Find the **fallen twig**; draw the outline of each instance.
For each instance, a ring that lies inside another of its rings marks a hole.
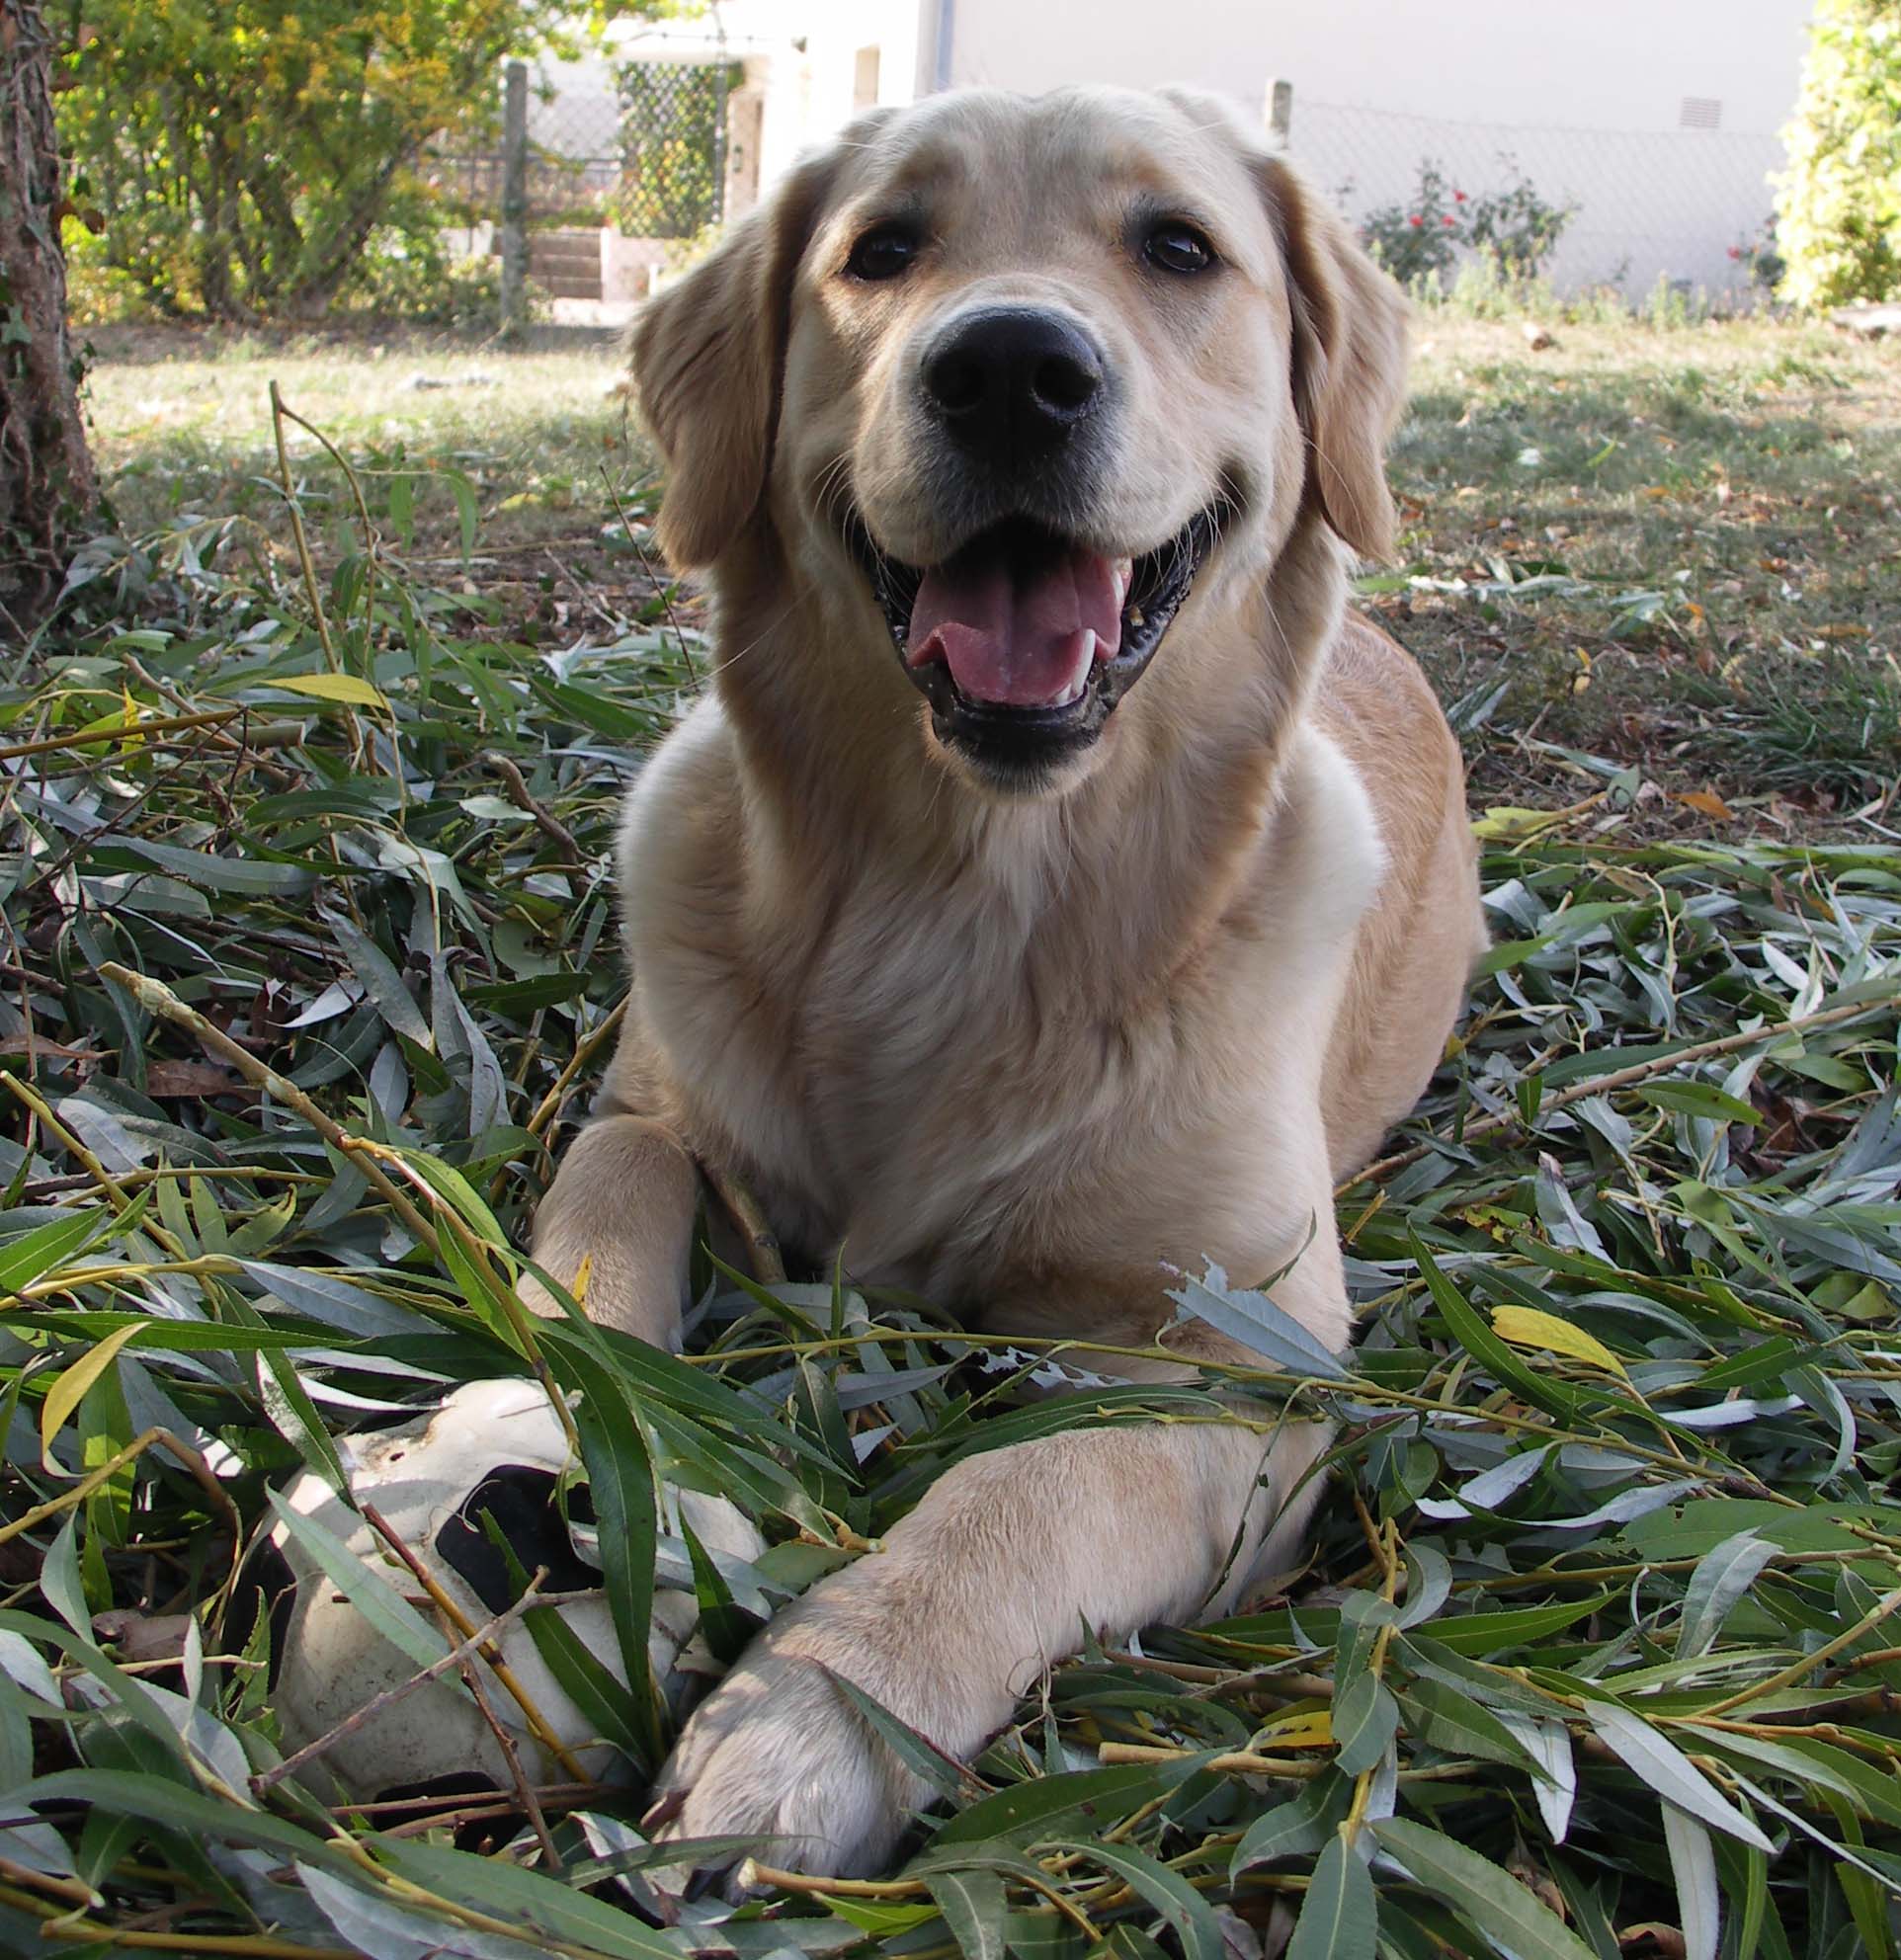
[[[568,1775],[578,1781],[586,1780],[584,1769],[560,1739],[491,1642],[481,1643],[481,1657],[521,1708],[532,1733]],[[463,1639],[474,1639],[477,1631],[464,1613],[373,1506],[364,1505],[361,1514],[424,1589],[434,1606]]]
[[[110,960],[98,968],[100,977],[124,987],[145,1010],[193,1033],[203,1045],[229,1062],[250,1081],[296,1113],[337,1150],[350,1157],[413,1235],[434,1253],[438,1248],[437,1230],[372,1159],[362,1140],[348,1134],[298,1088],[255,1056],[158,981]]]

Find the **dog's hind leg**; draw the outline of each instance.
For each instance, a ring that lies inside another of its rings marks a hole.
[[[532,1257],[559,1283],[576,1293],[591,1319],[663,1348],[677,1348],[698,1198],[698,1174],[686,1150],[665,1128],[633,1114],[597,1116],[567,1149],[552,1185],[537,1210]],[[524,1281],[521,1296],[534,1311],[553,1318],[562,1311],[550,1294],[532,1278]]]

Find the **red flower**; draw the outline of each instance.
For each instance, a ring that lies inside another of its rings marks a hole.
[[[1448,214],[1442,217],[1442,222],[1445,227],[1450,228],[1455,225],[1455,218]]]
[[[1461,191],[1456,190],[1453,192],[1454,202],[1460,204],[1467,202],[1467,195]]]
[[[1728,255],[1732,260],[1739,260],[1743,257],[1742,248],[1733,245],[1729,250]]]
[[[1410,226],[1417,227],[1423,225],[1423,218],[1417,214],[1412,214],[1408,220]]]

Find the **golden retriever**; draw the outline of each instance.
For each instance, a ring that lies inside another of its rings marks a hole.
[[[1038,98],[975,91],[865,116],[643,310],[631,338],[634,384],[671,475],[658,534],[674,565],[709,574],[717,682],[651,760],[629,799],[618,861],[633,998],[600,1109],[567,1154],[537,1220],[536,1258],[565,1282],[585,1269],[588,1312],[660,1345],[676,1341],[701,1160],[745,1182],[787,1248],[925,1294],[988,1328],[1149,1348],[1171,1320],[1165,1266],[1213,1262],[1255,1282],[1332,1350],[1351,1334],[1330,1189],[1411,1106],[1445,1048],[1482,934],[1458,752],[1427,683],[1400,648],[1343,609],[1349,553],[1384,554],[1394,527],[1382,451],[1403,391],[1404,302],[1303,182],[1210,98],[1074,89]],[[1085,1429],[964,1459],[871,1554],[822,1581],[760,1637],[691,1721],[660,1780],[662,1820],[678,1836],[772,1836],[772,1861],[832,1873],[876,1868],[927,1792],[833,1684],[842,1674],[951,1756],[968,1757],[1078,1635],[1217,1611],[1296,1557],[1324,1429],[1221,1422]],[[1197,1323],[1167,1335],[1184,1357],[1257,1358]]]

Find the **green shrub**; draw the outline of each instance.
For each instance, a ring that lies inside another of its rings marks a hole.
[[[480,142],[499,121],[501,57],[529,46],[558,44],[588,13],[553,0],[394,0],[373,9],[346,0],[88,0],[83,29],[66,54],[59,101],[60,138],[75,167],[74,200],[104,213],[105,264],[121,276],[116,286],[163,311],[238,320],[267,316],[315,317],[391,275],[387,239],[394,232],[426,260],[450,200],[416,173],[423,149],[448,131]],[[602,0],[609,12],[642,12],[653,0]]]
[[[1519,292],[1539,278],[1576,211],[1576,204],[1548,203],[1510,154],[1498,158],[1511,180],[1504,189],[1473,196],[1451,185],[1440,161],[1422,159],[1414,192],[1408,200],[1374,209],[1363,222],[1360,237],[1374,261],[1410,290],[1431,280],[1441,288],[1458,264],[1461,249],[1469,250],[1489,280],[1488,294]],[[1459,269],[1457,284],[1463,286],[1472,266]]]
[[[341,309],[441,326],[491,326],[500,316],[500,260],[497,256],[453,257],[444,249],[439,231],[405,231],[392,225],[372,234],[359,260]]]
[[[1472,201],[1465,214],[1464,239],[1504,284],[1524,284],[1540,276],[1578,209],[1575,204],[1553,204],[1542,197],[1512,156],[1502,155],[1499,160],[1513,179],[1505,190],[1485,193]]]
[[[1818,0],[1795,119],[1786,131],[1790,166],[1779,182],[1777,246],[1788,263],[1780,295],[1798,305],[1820,308],[1859,299],[1879,300],[1901,295],[1901,0]]]
[[[1416,189],[1410,200],[1378,208],[1367,215],[1362,226],[1362,241],[1374,260],[1400,284],[1409,287],[1428,275],[1444,276],[1453,268],[1463,235],[1460,209],[1468,201],[1465,193],[1450,186],[1439,161],[1424,158],[1419,165]]]
[[[1740,265],[1755,287],[1772,296],[1787,273],[1787,261],[1779,246],[1777,218],[1773,212],[1755,234],[1745,236],[1730,248],[1730,257]]]

